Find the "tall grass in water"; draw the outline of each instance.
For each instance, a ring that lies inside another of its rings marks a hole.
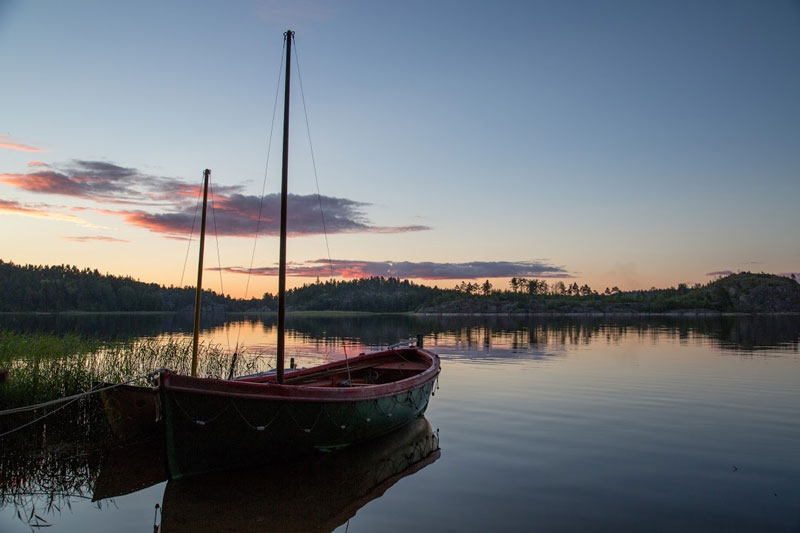
[[[22,334],[0,330],[0,367],[9,369],[9,382],[0,386],[0,409],[32,404],[87,391],[97,382],[120,383],[133,380],[133,384],[146,385],[145,375],[162,368],[188,374],[191,368],[191,341],[186,339],[160,339],[146,338],[105,344],[96,340],[83,338],[76,335]],[[206,377],[228,377],[232,357],[218,344],[202,343],[199,348],[198,375]],[[238,373],[247,373],[255,371],[257,359],[238,358]]]
[[[145,384],[145,380],[140,377],[163,368],[182,374],[190,374],[192,358],[192,342],[188,339],[170,339],[143,338],[130,342],[107,345],[95,353],[96,367],[99,377],[95,380],[113,383],[125,382],[138,377],[132,384]],[[198,350],[198,376],[213,378],[228,378],[233,357],[218,344],[200,343]],[[235,370],[237,374],[257,372],[258,359],[238,357]]]
[[[35,528],[47,526],[52,515],[76,498],[89,498],[98,475],[109,432],[98,394],[81,398],[43,420],[0,438],[0,509],[12,505],[20,519]],[[147,384],[143,376],[162,367],[182,373],[189,373],[191,368],[191,341],[184,339],[157,339],[149,338],[107,343],[74,335],[26,334],[0,330],[0,369],[9,369],[9,382],[0,385],[0,410],[30,405],[87,391],[97,382]],[[209,377],[228,377],[232,357],[217,344],[201,344],[199,351],[198,375]],[[0,435],[56,410],[58,405],[29,412],[0,416]],[[258,359],[238,358],[238,374],[254,372]]]

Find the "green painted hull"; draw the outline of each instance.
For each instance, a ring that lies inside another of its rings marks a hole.
[[[427,407],[438,371],[438,357],[435,366],[423,376],[410,380],[408,386],[389,385],[397,390],[376,397],[369,388],[325,391],[318,389],[312,392],[335,396],[331,398],[279,397],[266,393],[262,396],[231,393],[209,386],[205,391],[180,386],[160,387],[160,400],[165,426],[166,448],[169,473],[172,479],[219,470],[233,469],[284,461],[303,456],[344,447],[384,435],[422,416]],[[287,385],[262,385],[267,391]],[[183,380],[188,383],[191,378],[173,377],[173,381]],[[288,393],[304,393],[301,386]]]

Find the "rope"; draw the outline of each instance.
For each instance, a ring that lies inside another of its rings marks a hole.
[[[257,431],[263,431],[269,427],[278,417],[283,407],[283,404],[280,404],[274,415],[270,421],[265,424],[256,426],[251,423],[239,409],[234,400],[231,401],[235,410],[239,416],[245,423],[249,427]]]
[[[297,428],[302,429],[306,433],[311,433],[318,423],[322,413],[324,409],[324,404],[321,404],[320,409],[317,413],[316,417],[313,423],[310,427],[300,424],[294,416],[291,409],[287,410],[289,416],[295,424]]]
[[[177,398],[177,395],[173,395],[172,398],[175,404],[188,420],[189,420],[200,426],[204,426],[209,423],[212,422],[218,418],[223,414],[230,408],[230,404],[227,405],[220,411],[215,415],[205,420],[201,420],[194,417],[190,415],[188,411],[181,405]]]
[[[277,112],[277,106],[280,89],[283,68],[284,54],[286,43],[284,38],[284,43],[281,53],[281,58],[273,106],[273,111],[268,141],[267,154],[259,206],[259,211],[250,263],[248,271],[243,299],[246,300],[248,295],[250,281],[252,273],[258,237],[260,230],[266,186],[270,157],[271,151],[271,147],[274,131],[274,125]],[[241,320],[237,332],[236,345],[238,350],[241,330]]]
[[[189,241],[187,245],[187,249],[185,257],[184,265],[182,271],[180,282],[178,288],[183,288],[183,282],[188,261],[189,252],[190,252],[192,238],[197,216],[199,210],[200,202],[202,195],[202,181],[199,190],[197,200],[190,233]]]
[[[213,193],[213,185],[209,181],[209,193],[211,197],[212,217],[215,239],[218,262],[218,269],[220,281],[220,296],[224,299],[225,295],[224,291],[222,271],[220,250],[219,245],[219,241],[217,229],[215,210],[215,205]],[[228,328],[225,328],[228,352],[230,352],[230,337]]]
[[[345,359],[348,377],[348,386],[352,386],[352,381],[349,364],[349,361],[346,350],[346,344],[343,343],[343,348]]]
[[[312,142],[304,93],[302,79],[300,72],[299,60],[297,54],[297,48],[295,42],[295,57],[296,69],[301,92],[301,98],[303,105],[305,120],[307,131],[312,162],[312,166],[314,174],[323,229],[328,256],[329,268],[332,279],[334,275],[327,232],[319,185],[317,170]]]
[[[36,423],[56,413],[82,398],[100,392],[129,384],[139,379],[143,378],[150,379],[165,369],[160,369],[144,375],[138,376],[126,382],[121,383],[95,389],[94,387],[87,391],[66,397],[25,407],[21,407],[0,411],[0,416],[5,415],[26,412],[61,403],[65,404],[33,420],[15,428],[0,434],[0,438],[4,437]]]
[[[88,391],[78,393],[73,395],[28,406],[9,409],[0,411],[0,416],[9,414],[13,414],[30,411],[80,398],[86,396],[121,386],[126,385],[143,378],[149,379],[166,369],[159,369],[149,373],[135,377],[125,382],[111,385],[97,389],[92,388]]]
[[[75,402],[81,398],[73,398],[72,400],[48,413],[40,417],[6,432],[0,434],[0,439],[8,435],[25,428],[38,422],[65,408]]]

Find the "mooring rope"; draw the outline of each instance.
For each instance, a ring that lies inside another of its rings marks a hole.
[[[148,380],[167,369],[162,368],[133,378],[125,382],[110,385],[98,388],[93,387],[86,391],[69,396],[28,406],[14,408],[0,411],[0,416],[5,415],[27,412],[58,404],[65,404],[33,420],[15,428],[0,434],[1,438],[38,422],[65,408],[81,398],[132,383],[143,378]]]
[[[37,404],[0,411],[0,416],[4,415],[30,411],[76,399],[93,394],[118,387],[123,385],[127,385],[142,378],[149,379],[167,369],[159,369],[134,378],[130,380],[122,383],[112,384],[108,386],[97,389],[92,388],[88,391],[79,393],[69,396]]]

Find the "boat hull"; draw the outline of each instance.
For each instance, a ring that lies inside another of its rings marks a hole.
[[[160,384],[161,404],[165,427],[167,460],[170,478],[174,479],[206,472],[284,461],[297,457],[340,448],[382,436],[422,416],[426,410],[439,370],[438,357],[422,350],[413,350],[428,358],[426,370],[404,379],[387,383],[358,387],[329,387],[276,384],[273,379],[258,383],[203,379],[171,374],[162,375]],[[353,358],[350,368],[367,368],[372,360],[380,363],[387,358],[384,352]],[[324,365],[306,372],[307,376],[335,374],[336,365]],[[384,363],[373,368],[386,368],[392,365]]]
[[[151,438],[159,435],[161,428],[158,412],[158,392],[156,388],[127,385],[118,385],[101,392],[100,394],[109,425],[114,436],[121,441],[129,442]],[[100,384],[106,386],[109,384]]]

